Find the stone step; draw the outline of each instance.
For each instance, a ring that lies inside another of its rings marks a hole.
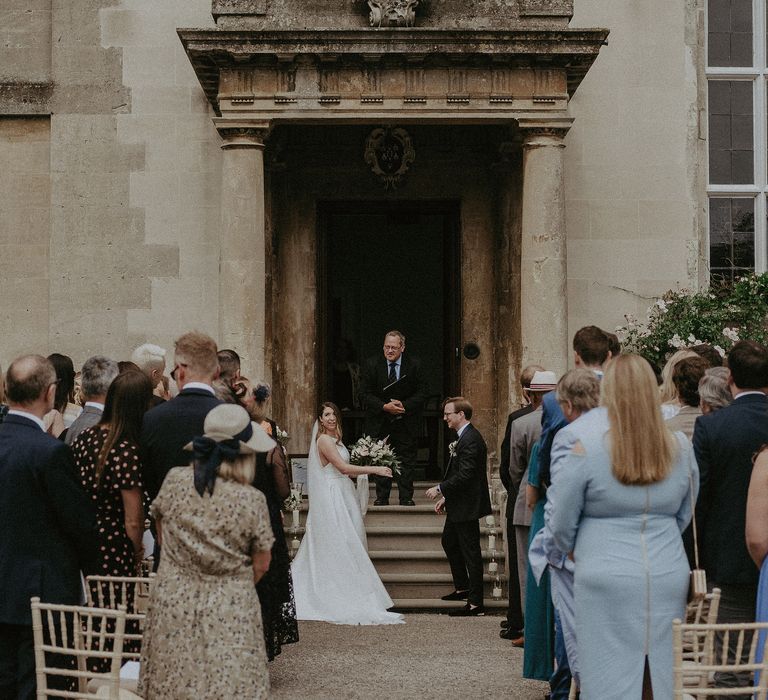
[[[437,551],[441,550],[441,541],[443,529],[442,523],[435,525],[421,525],[409,527],[391,526],[366,526],[366,530],[369,549],[400,550],[428,550]],[[480,529],[481,535],[481,547],[487,548],[489,529],[483,525]],[[503,542],[499,532],[495,532],[496,543],[494,549],[503,549]]]
[[[391,598],[395,598],[440,600],[441,596],[454,591],[451,573],[416,574],[410,573],[389,573],[379,575]],[[484,573],[484,597],[491,599],[493,588],[496,577]]]
[[[450,568],[443,550],[427,551],[377,550],[370,549],[368,554],[380,575],[391,574],[411,574],[420,576],[434,574],[450,574]],[[496,561],[501,576],[506,579],[505,568],[505,557],[503,552],[493,552],[483,551],[484,569],[487,573],[488,565],[492,559]]]
[[[433,601],[417,598],[393,598],[393,610],[401,612],[429,612],[446,613],[453,609],[464,607],[464,601],[443,601],[438,599]],[[484,606],[487,614],[504,616],[508,607],[508,598],[497,599],[488,598],[484,600]]]
[[[414,487],[413,500],[418,504],[428,504],[433,502],[424,495],[426,490],[438,483],[434,481],[414,481],[413,486]],[[399,489],[397,483],[393,480],[389,501],[393,505],[399,504]],[[369,477],[369,491],[370,495],[369,502],[372,505],[376,498],[376,492],[374,480]]]

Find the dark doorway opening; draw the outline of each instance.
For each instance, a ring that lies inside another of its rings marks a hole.
[[[458,367],[460,283],[459,206],[456,202],[334,202],[320,206],[320,289],[321,311],[319,322],[321,384],[324,396],[332,397],[344,411],[344,443],[351,443],[362,434],[364,415],[357,394],[356,370],[368,357],[381,355],[384,333],[395,328],[406,335],[406,352],[421,358],[428,389],[428,395],[419,442],[417,478],[438,478],[441,472],[445,442],[440,405],[442,398],[460,387]]]

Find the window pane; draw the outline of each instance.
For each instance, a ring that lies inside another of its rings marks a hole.
[[[753,81],[726,81],[710,80],[708,84],[709,92],[709,175],[711,184],[752,184],[754,179],[753,106]]]
[[[708,65],[728,67],[733,66],[752,66],[753,61],[752,50],[753,39],[752,34],[752,0],[709,0],[708,7]]]
[[[709,203],[710,245],[710,272],[712,279],[722,279],[731,280],[753,270],[755,253],[754,238],[754,198],[710,198]]]

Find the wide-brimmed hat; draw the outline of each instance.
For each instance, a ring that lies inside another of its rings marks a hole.
[[[268,452],[278,445],[266,432],[261,426],[251,421],[249,416],[244,408],[236,404],[222,404],[212,409],[207,415],[204,422],[204,437],[219,442],[239,440],[239,454],[250,454],[258,452]],[[194,449],[193,442],[189,442],[183,449],[190,451]]]
[[[548,392],[556,389],[557,383],[557,377],[553,371],[536,371],[531,381],[529,391],[538,392]]]

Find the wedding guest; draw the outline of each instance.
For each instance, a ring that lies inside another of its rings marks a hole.
[[[119,373],[121,374],[130,371],[141,371],[140,367],[132,361],[119,361],[118,364]]]
[[[728,382],[734,400],[730,405],[696,419],[693,444],[701,473],[701,491],[696,510],[702,566],[707,571],[708,583],[721,589],[719,623],[754,622],[758,573],[748,551],[744,535],[747,499],[753,456],[768,440],[768,399],[763,391],[768,384],[768,349],[752,341],[738,341],[729,351],[727,361],[730,374]],[[715,673],[716,687],[737,688],[746,684],[749,674]],[[728,654],[734,660],[736,653],[735,640],[730,639]],[[718,655],[722,650],[722,635],[716,635],[715,646]]]
[[[606,331],[605,333],[608,340],[608,346],[610,357],[617,357],[621,352],[621,345],[618,337],[615,333],[611,333]]]
[[[96,522],[92,506],[77,480],[70,450],[60,441],[45,433],[43,418],[53,406],[56,388],[56,374],[51,362],[39,355],[27,355],[12,361],[7,373],[8,414],[0,427],[0,585],[0,698],[35,699],[35,664],[30,597],[39,596],[42,602],[73,605],[80,604],[81,588],[80,570],[96,555]]]
[[[722,355],[710,343],[703,343],[690,347],[689,349],[704,359],[708,364],[710,368],[715,368],[722,367],[723,361]]]
[[[257,585],[262,615],[262,620],[268,659],[272,660],[281,653],[282,644],[298,643],[299,636],[290,566],[291,562],[283,526],[282,505],[290,493],[290,473],[287,457],[282,446],[278,443],[273,449],[256,455],[256,473],[253,485],[265,495],[267,503],[274,540],[271,552],[272,561],[269,570]],[[250,393],[255,398],[249,415],[274,439],[278,438],[277,424],[267,416],[267,408],[271,393],[269,385],[263,382],[257,382],[256,387]]]
[[[222,403],[211,410],[204,420],[204,433],[184,447],[193,452],[193,468],[183,467],[171,469],[151,507],[163,553],[150,598],[142,647],[138,693],[148,700],[236,698],[258,699],[269,698],[269,680],[258,596],[254,587],[269,568],[273,539],[265,496],[251,486],[255,472],[254,454],[274,448],[275,444],[259,427],[252,423],[243,407]]]
[[[680,360],[675,366],[672,373],[672,377],[681,407],[677,414],[667,419],[667,428],[673,432],[682,431],[690,441],[692,439],[695,421],[702,413],[700,406],[699,384],[708,368],[708,362],[698,355]]]
[[[507,492],[505,515],[506,523],[504,538],[507,548],[507,558],[508,596],[509,602],[506,619],[502,621],[501,638],[511,640],[517,646],[523,643],[524,618],[521,601],[516,540],[514,536],[514,508],[518,490],[512,487],[509,471],[511,434],[513,423],[534,410],[529,393],[530,384],[535,372],[545,369],[539,365],[529,365],[522,370],[520,377],[520,382],[524,405],[509,414],[503,440],[500,447],[499,474],[503,485]]]
[[[760,572],[759,577],[756,602],[755,622],[768,622],[768,555],[768,506],[768,444],[762,446],[755,458],[749,486],[746,515],[746,542],[749,553],[756,566]],[[765,643],[766,633],[762,630],[757,647],[757,658],[761,658]]]
[[[148,343],[144,343],[134,350],[131,356],[131,360],[139,369],[147,375],[153,387],[153,396],[151,406],[153,407],[162,403],[165,399],[161,396],[162,384],[166,367],[166,350],[158,345]]]
[[[234,384],[240,379],[241,363],[240,357],[238,353],[231,349],[223,349],[218,351],[217,355],[219,363],[219,379],[231,387]]]
[[[151,499],[156,496],[168,471],[173,467],[185,464],[188,460],[183,448],[194,436],[202,434],[204,420],[209,411],[221,402],[215,397],[212,385],[218,375],[218,361],[215,341],[207,335],[194,331],[181,336],[175,341],[174,366],[171,375],[180,389],[179,394],[171,400],[153,408],[145,414],[142,426],[141,445],[144,456],[144,477],[145,487]]]
[[[575,440],[557,475],[557,492],[550,522],[554,542],[563,552],[571,552],[575,562],[576,637],[583,698],[654,698],[660,700],[672,697],[672,619],[683,617],[689,582],[689,569],[680,534],[690,520],[699,477],[690,443],[679,433],[672,435],[661,417],[658,389],[650,365],[638,355],[623,354],[608,364],[602,384],[602,406],[587,413],[571,426]]]
[[[426,496],[432,500],[436,500],[435,513],[447,513],[441,542],[450,566],[454,588],[452,593],[442,597],[443,600],[466,600],[466,606],[449,611],[449,616],[484,616],[483,585],[483,569],[480,539],[479,519],[492,513],[487,478],[487,448],[483,437],[470,421],[473,414],[472,405],[463,396],[446,399],[443,405],[443,418],[449,429],[455,431],[457,435],[443,481],[426,491]]]
[[[405,352],[405,337],[400,331],[392,330],[385,335],[383,350],[384,357],[372,357],[367,361],[361,382],[360,397],[366,411],[365,429],[368,434],[377,438],[388,437],[390,444],[401,461],[400,471],[396,475],[400,506],[415,506],[413,499],[413,472],[415,467],[418,432],[421,426],[420,419],[426,398],[427,392],[419,359]],[[389,505],[392,479],[385,477],[375,477],[376,495],[375,506]]]
[[[99,422],[104,410],[104,405],[109,387],[119,372],[117,362],[101,355],[97,355],[90,358],[85,362],[81,371],[81,381],[80,390],[84,401],[83,410],[78,417],[66,431],[65,443],[71,446],[82,431],[95,425]]]
[[[110,384],[106,394],[103,413],[97,425],[84,430],[73,443],[72,450],[84,489],[90,496],[96,508],[100,545],[100,558],[87,573],[114,576],[135,576],[143,556],[142,538],[144,530],[142,467],[139,444],[142,419],[149,407],[152,394],[151,380],[143,373],[134,371],[120,374]]]
[[[713,412],[731,404],[733,400],[733,396],[728,385],[728,381],[730,374],[729,369],[721,366],[707,369],[699,384],[700,406],[703,414],[705,415]]]
[[[662,405],[662,413],[664,418],[668,419],[674,416],[679,412],[681,405],[678,392],[672,378],[673,373],[676,366],[681,360],[689,358],[697,357],[697,354],[687,349],[682,349],[675,352],[668,360],[662,370],[662,383],[660,389],[660,393]]]
[[[556,391],[558,403],[569,425],[558,432],[553,441],[551,467],[551,486],[544,492],[543,515],[543,528],[532,538],[529,550],[529,570],[533,579],[529,586],[541,581],[548,571],[554,615],[554,658],[556,667],[549,679],[552,700],[566,700],[570,693],[571,678],[578,685],[580,681],[576,648],[573,563],[554,543],[549,525],[551,514],[556,506],[557,478],[563,460],[573,447],[572,425],[598,405],[600,394],[600,381],[594,371],[578,368],[568,372],[559,380]]]
[[[0,424],[1,424],[8,411],[8,407],[6,403],[5,383],[4,378],[2,371],[2,367],[0,365]]]
[[[526,488],[530,459],[533,447],[540,439],[542,428],[542,407],[545,396],[556,388],[557,379],[553,371],[536,371],[532,378],[528,393],[534,410],[513,422],[510,444],[510,461],[508,466],[509,480],[512,489],[516,494],[512,520],[516,545],[518,581],[521,606],[524,612],[526,608],[526,589],[527,581],[529,532],[531,520],[531,512],[526,503]]]
[[[58,353],[53,353],[47,357],[53,365],[56,373],[56,394],[53,408],[44,418],[47,432],[57,438],[71,425],[80,413],[81,409],[74,401],[75,373],[72,358]]]

